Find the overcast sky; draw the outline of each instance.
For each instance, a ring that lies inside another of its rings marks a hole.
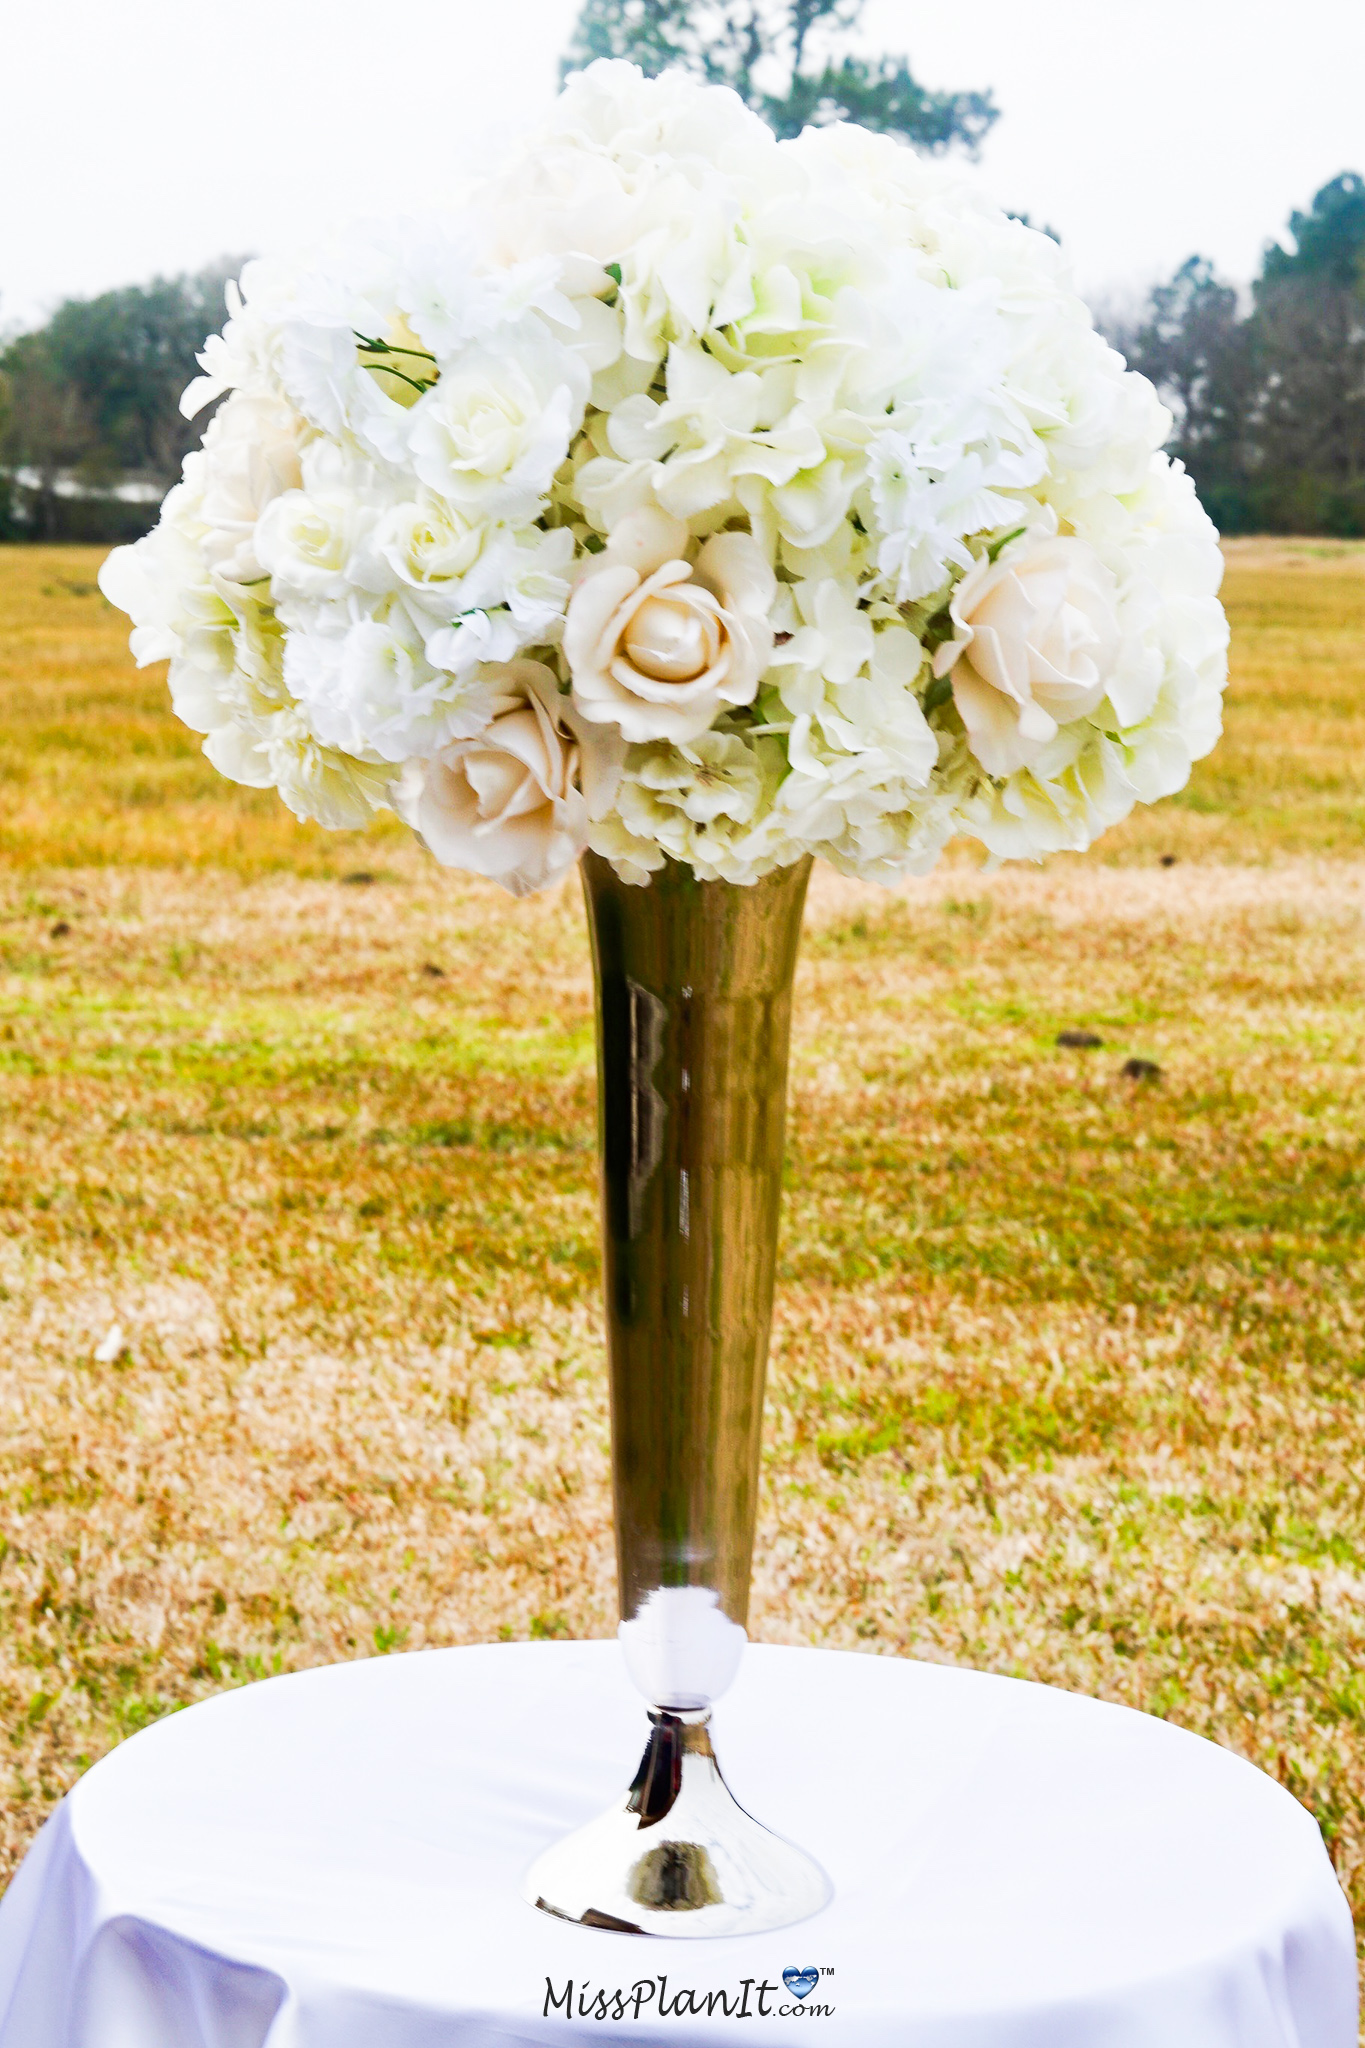
[[[36,319],[58,299],[309,237],[322,224],[370,209],[390,213],[437,202],[449,184],[546,105],[577,0],[428,0],[416,7],[361,0],[64,0],[60,8],[10,3],[0,59],[0,327]],[[1059,229],[1084,289],[1099,296],[1142,286],[1198,249],[1239,281],[1253,275],[1264,242],[1337,171],[1365,167],[1365,5],[1359,0],[867,0],[868,42],[907,52],[927,85],[992,88],[1002,113],[977,173],[1001,202]]]

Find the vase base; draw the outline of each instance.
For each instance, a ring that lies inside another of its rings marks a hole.
[[[708,1737],[708,1714],[653,1711],[651,1735],[632,1787],[615,1806],[541,1855],[526,1874],[521,1895],[539,1909],[584,1926],[674,1938],[710,1938],[771,1931],[801,1922],[820,1910],[833,1895],[827,1876],[809,1856],[753,1819],[736,1803],[720,1772]]]

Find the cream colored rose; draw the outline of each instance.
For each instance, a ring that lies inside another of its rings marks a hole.
[[[936,677],[951,672],[953,696],[973,753],[987,773],[1002,777],[1035,763],[1061,726],[1098,708],[1120,649],[1115,579],[1092,548],[1077,539],[1050,537],[1025,543],[994,564],[984,558],[962,579],[950,608],[956,636],[938,649],[933,660]]]
[[[629,743],[666,739],[682,745],[706,731],[724,708],[751,703],[773,652],[773,631],[769,616],[776,592],[776,580],[758,544],[746,533],[720,533],[703,544],[692,567],[685,558],[690,536],[684,523],[659,509],[649,508],[628,515],[582,574],[568,607],[563,639],[578,713],[592,723],[614,725]]]
[[[498,687],[496,713],[480,736],[447,744],[432,760],[408,762],[397,790],[394,807],[421,836],[438,862],[488,876],[518,896],[549,886],[577,860],[588,838],[589,799],[580,786],[583,763],[578,736],[566,730],[555,677],[542,663],[520,660],[489,667],[483,678]]]

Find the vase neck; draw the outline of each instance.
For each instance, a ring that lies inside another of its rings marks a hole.
[[[689,868],[671,862],[642,888],[622,883],[608,863],[589,853],[582,864],[596,972],[605,1295],[612,1383],[613,1457],[622,1618],[648,1636],[650,1668],[684,1708],[703,1706],[732,1662],[731,1639],[746,1619],[782,1165],[791,996],[809,859],[749,887],[698,881]],[[679,1661],[700,1668],[699,1683],[688,1685]]]

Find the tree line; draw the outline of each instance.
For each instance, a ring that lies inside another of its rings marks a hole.
[[[1176,417],[1168,447],[1186,463],[1213,518],[1224,531],[1365,536],[1365,178],[1347,171],[1320,188],[1307,210],[1291,214],[1286,241],[1269,244],[1249,295],[1219,277],[1206,257],[1193,256],[1153,292],[1135,320],[1115,324],[1109,336],[1134,366],[1152,379]]]
[[[1170,450],[1184,461],[1223,530],[1365,535],[1365,179],[1343,172],[1290,219],[1286,241],[1271,243],[1249,294],[1219,278],[1208,259],[1192,255],[1130,320],[1104,322],[1111,341],[1154,382],[1175,415]],[[199,272],[63,303],[44,326],[0,346],[0,538],[117,540],[144,531],[204,422],[185,422],[177,407],[205,335],[222,324],[224,286],[241,262],[225,259]],[[850,119],[935,154],[955,147],[974,153],[999,114],[988,92],[925,89],[901,55],[866,56],[855,45],[864,0],[584,0],[562,67],[565,74],[599,57],[627,57],[652,76],[673,65],[733,88],[782,136],[811,124]]]
[[[199,272],[64,302],[42,328],[15,337],[0,352],[0,535],[41,539],[120,539],[145,530],[155,518],[156,494],[174,482],[184,455],[198,441],[204,422],[190,423],[179,413],[179,397],[196,371],[195,354],[224,319],[224,285],[240,268],[240,259],[224,259]],[[142,503],[114,495],[130,479],[144,480],[148,488]]]

